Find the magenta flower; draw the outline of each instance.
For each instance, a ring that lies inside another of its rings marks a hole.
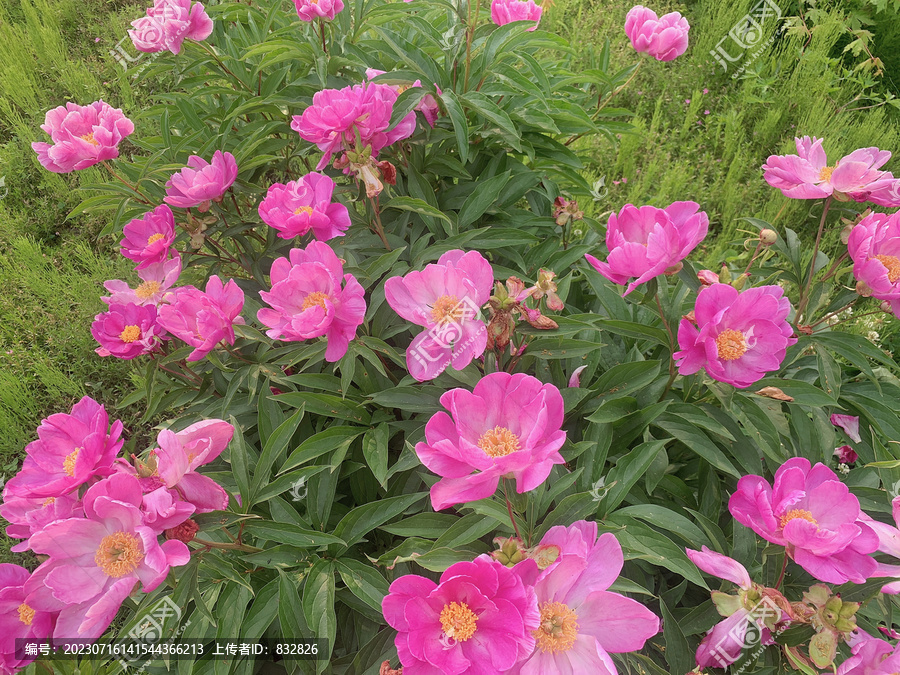
[[[316,19],[331,20],[344,9],[344,3],[340,0],[294,0],[294,2],[298,16],[302,21],[311,22],[315,21]]]
[[[14,552],[22,552],[30,549],[29,538],[35,533],[41,530],[48,524],[54,521],[83,515],[81,501],[75,493],[56,497],[19,497],[11,496],[3,501],[0,505],[0,515],[9,522],[6,531],[7,537],[26,540],[10,548]]]
[[[859,417],[857,416],[838,414],[832,414],[830,420],[833,425],[842,429],[850,439],[857,443],[861,442],[861,438],[859,434]]]
[[[885,640],[871,639],[862,642],[853,647],[853,655],[842,663],[836,671],[836,675],[891,675],[900,671],[900,645],[893,645]]]
[[[173,247],[176,234],[173,214],[168,205],[162,204],[138,219],[131,220],[124,228],[124,238],[120,243],[122,256],[139,263],[135,270],[141,270],[152,264],[164,262],[171,257],[178,254]]]
[[[790,303],[779,286],[766,286],[748,289],[740,293],[728,284],[715,284],[704,288],[699,292],[694,311],[695,324],[686,317],[681,320],[678,332],[678,340],[681,350],[673,354],[681,375],[693,374],[703,368],[711,378],[741,388],[747,387],[762,378],[766,372],[777,370],[785,356],[787,347],[796,343],[791,326],[786,320],[790,310]]]
[[[488,497],[496,491],[501,477],[515,478],[517,493],[523,493],[535,489],[548,477],[553,465],[565,462],[558,451],[565,441],[566,433],[561,430],[563,419],[563,399],[558,389],[552,384],[544,384],[530,375],[496,372],[483,377],[471,392],[459,387],[441,395],[441,404],[450,411],[450,415],[442,411],[434,414],[425,427],[426,441],[417,444],[415,450],[419,458],[428,469],[442,477],[431,489],[431,500],[435,510]]]
[[[889,302],[895,315],[900,316],[900,216],[896,214],[873,213],[863,218],[852,230],[848,240],[848,251],[853,262],[853,272],[857,282],[857,292],[865,296],[869,296]]]
[[[169,290],[179,278],[182,266],[180,257],[176,253],[176,257],[161,263],[152,263],[137,271],[142,282],[136,289],[132,289],[127,282],[120,280],[109,280],[104,283],[105,288],[112,294],[100,299],[109,305],[126,305],[132,303],[136,305],[149,305],[154,306],[170,301],[174,295]]]
[[[224,284],[218,276],[214,275],[209,278],[204,292],[192,286],[178,287],[174,299],[167,305],[159,306],[157,321],[161,327],[194,348],[193,352],[188,356],[188,361],[198,361],[211,351],[223,340],[230,345],[234,344],[235,338],[233,326],[245,324],[240,314],[244,303],[244,295],[233,279]]]
[[[658,61],[671,61],[684,53],[688,46],[688,35],[690,27],[686,19],[678,12],[673,12],[658,18],[656,12],[637,4],[627,13],[624,29],[635,51],[647,53]]]
[[[89,397],[84,397],[67,413],[54,413],[43,420],[37,430],[38,439],[25,446],[26,457],[19,473],[8,481],[4,490],[4,501],[12,496],[34,498],[59,497],[73,492],[92,479],[111,475],[113,460],[123,445],[121,437],[123,426],[117,419],[110,428],[108,415],[104,407]]]
[[[616,675],[617,670],[609,654],[641,650],[648,639],[659,632],[660,621],[652,612],[636,601],[607,590],[621,572],[624,560],[621,547],[613,534],[607,533],[598,538],[596,522],[579,521],[568,528],[554,527],[541,541],[541,545],[555,545],[561,547],[561,554],[555,563],[534,577],[537,567],[529,560],[518,564],[515,569],[523,568],[523,578],[529,582],[529,570],[534,580],[540,615],[540,626],[533,633],[537,644],[530,657],[507,672],[511,675],[566,675],[581,673]]]
[[[167,196],[163,199],[169,205],[181,208],[197,207],[201,213],[209,209],[211,201],[219,201],[234,182],[238,174],[238,169],[234,156],[230,153],[216,150],[210,163],[195,154],[188,159],[188,166],[171,176],[166,184]]]
[[[517,21],[532,21],[536,24],[527,31],[532,31],[536,30],[542,15],[542,7],[538,5],[532,0],[492,0],[491,5],[491,19],[496,25],[500,26]]]
[[[315,169],[320,170],[328,164],[333,154],[352,149],[359,151],[369,146],[374,157],[382,150],[397,141],[411,136],[415,129],[415,113],[411,111],[394,129],[388,131],[394,103],[398,95],[391,87],[375,83],[364,83],[343,88],[322,90],[314,94],[312,104],[299,116],[294,116],[291,127],[302,139],[315,144],[324,154]],[[361,145],[357,149],[357,137]]]
[[[433,128],[440,114],[440,109],[436,100],[433,95],[427,93],[420,101],[414,109],[422,113],[429,126]],[[422,86],[421,80],[416,80],[410,85],[387,85],[399,95],[399,94],[408,89]],[[371,68],[367,68],[365,72],[366,78],[370,81],[386,72],[381,70]],[[438,96],[442,93],[441,89],[435,85]]]
[[[119,359],[130,360],[142,355],[151,353],[160,347],[163,340],[168,339],[164,329],[157,320],[157,308],[153,305],[110,304],[109,311],[96,315],[91,327],[91,334],[100,345],[95,351],[101,356],[114,356]]]
[[[854,464],[858,459],[858,455],[850,445],[844,445],[834,449],[833,455],[839,463],[846,464]]]
[[[259,205],[259,215],[264,222],[279,231],[279,238],[288,239],[304,235],[311,231],[316,239],[324,241],[340,236],[350,227],[351,222],[348,209],[345,205],[332,201],[335,184],[331,178],[321,173],[308,173],[298,180],[284,184],[276,183],[269,187],[266,198]]]
[[[200,41],[207,39],[213,31],[213,23],[200,2],[192,4],[191,0],[154,0],[154,6],[148,9],[146,15],[132,22],[133,30],[127,31],[136,49],[142,52],[151,53],[161,52],[167,49],[174,54],[178,54],[185,39]]]
[[[742,477],[729,502],[729,510],[738,522],[752,529],[767,541],[785,547],[788,555],[814,577],[828,583],[863,582],[875,574],[877,563],[869,554],[878,548],[879,540],[872,528],[862,521],[858,500],[828,467],[820,463],[811,468],[809,461],[804,458],[793,458],[784,463],[777,471],[772,486],[760,476],[751,475]]]
[[[493,271],[490,264],[478,251],[466,252],[456,249],[443,254],[436,264],[429,264],[421,272],[413,271],[402,277],[392,277],[385,282],[385,294],[388,304],[403,318],[427,329],[415,337],[407,350],[407,367],[411,375],[419,381],[434,379],[450,365],[457,370],[464,369],[473,359],[483,355],[487,342],[487,328],[480,315],[481,308],[489,299],[493,286]]]
[[[395,643],[404,672],[415,673],[473,675],[484,673],[504,673],[530,654],[536,644],[532,633],[539,627],[539,616],[534,590],[523,582],[520,574],[483,554],[471,562],[457,562],[442,573],[439,583],[417,575],[406,575],[393,582],[382,604],[383,614],[389,625],[398,631]]]
[[[648,206],[636,207],[630,204],[623,207],[618,214],[610,214],[606,236],[606,242],[609,254],[605,263],[592,256],[585,256],[589,263],[603,276],[616,284],[625,285],[631,277],[637,277],[628,286],[623,295],[627,295],[640,285],[676,266],[705,238],[708,230],[708,217],[695,202],[675,202],[664,209]]]
[[[26,602],[37,611],[59,611],[54,638],[96,638],[108,627],[122,603],[139,581],[145,593],[152,591],[165,579],[170,567],[187,564],[190,556],[187,546],[179,541],[169,540],[160,545],[155,532],[144,524],[141,511],[142,495],[140,486],[134,477],[117,473],[91,487],[84,495],[85,517],[56,521],[31,537],[33,551],[51,557],[39,566],[25,584]]]
[[[101,161],[117,158],[119,154],[118,145],[126,137],[134,132],[134,124],[119,110],[100,100],[83,107],[71,102],[46,112],[45,122],[40,128],[52,138],[52,144],[40,142],[31,143],[43,167],[51,172],[64,173],[85,169]]]
[[[181,500],[176,493],[163,486],[143,495],[141,509],[143,516],[144,524],[151,528],[156,534],[162,534],[165,530],[177,527],[186,521],[196,510],[195,504]],[[227,493],[225,502],[227,506]]]
[[[31,574],[27,569],[13,564],[0,564],[0,672],[5,675],[14,673],[34,660],[34,657],[16,658],[16,639],[24,639],[42,641],[48,639],[52,634],[56,616],[51,612],[36,610],[26,602],[24,587]]]
[[[343,273],[343,264],[327,244],[313,240],[305,249],[291,249],[289,258],[279,258],[273,263],[270,274],[272,286],[270,292],[260,291],[260,296],[271,308],[260,308],[256,318],[270,329],[266,334],[274,340],[299,341],[325,336],[327,340],[325,359],[330,362],[338,361],[347,353],[349,343],[364,320],[366,308],[363,289],[353,275]]]
[[[892,513],[896,527],[873,519],[863,512],[860,517],[862,521],[872,529],[878,538],[878,551],[888,554],[900,560],[900,497],[895,497],[892,501]],[[900,565],[885,563],[878,563],[877,570],[871,577],[900,579]],[[900,594],[900,581],[894,580],[884,585],[880,591],[889,594]]]
[[[797,155],[771,155],[763,166],[764,178],[769,185],[779,189],[787,197],[798,199],[816,199],[833,195],[840,200],[852,199],[858,202],[870,201],[886,207],[900,206],[900,183],[891,173],[878,170],[891,158],[891,153],[874,147],[858,149],[829,166],[822,146],[823,140],[815,137],[804,136],[795,140]]]

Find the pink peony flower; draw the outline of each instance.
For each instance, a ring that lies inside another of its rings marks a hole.
[[[830,420],[833,425],[842,429],[850,439],[857,443],[861,442],[861,438],[859,434],[859,417],[850,415],[832,414]]]
[[[479,673],[504,673],[530,654],[536,642],[532,633],[539,627],[539,616],[534,590],[523,582],[520,574],[482,554],[472,562],[460,562],[451,566],[441,575],[439,583],[417,575],[406,575],[393,582],[382,604],[383,613],[389,625],[398,631],[395,643],[405,673],[453,673],[457,675],[475,675]]]
[[[343,264],[327,244],[313,240],[305,249],[291,249],[289,258],[279,258],[273,264],[270,274],[272,285],[270,292],[260,291],[260,296],[271,308],[261,308],[257,314],[258,320],[271,329],[266,333],[271,339],[299,341],[325,336],[327,340],[325,359],[330,362],[338,361],[346,354],[350,340],[354,338],[358,327],[363,323],[366,309],[363,289],[353,275],[343,273]]]
[[[76,493],[57,497],[19,497],[11,496],[0,505],[0,515],[10,523],[6,529],[7,537],[26,540],[10,548],[14,552],[22,552],[30,549],[29,538],[35,533],[41,530],[48,524],[57,520],[83,516],[82,504]]]
[[[117,158],[119,154],[118,145],[126,137],[134,132],[134,124],[119,110],[100,100],[83,107],[71,102],[46,112],[45,123],[40,127],[52,138],[52,144],[40,142],[31,143],[43,167],[51,172],[64,173],[85,169],[105,160]]]
[[[538,5],[532,0],[492,0],[491,7],[491,19],[496,25],[501,26],[516,21],[532,21],[536,24],[527,31],[535,31],[541,19],[542,11],[542,7]]]
[[[858,455],[850,445],[844,445],[834,449],[833,455],[839,463],[846,464],[854,464],[858,459]]]
[[[234,156],[230,153],[216,150],[210,163],[195,154],[188,159],[188,166],[171,176],[166,184],[167,196],[163,199],[169,205],[182,208],[198,207],[199,212],[205,212],[210,208],[210,201],[219,201],[234,182],[238,174],[238,169]]]
[[[440,114],[440,109],[436,100],[433,95],[427,93],[421,100],[414,109],[422,113],[429,126],[433,128]],[[410,85],[384,85],[389,87],[398,94],[397,95],[410,88],[422,87],[421,80],[416,80]],[[365,72],[366,78],[370,81],[386,72],[381,70],[371,68],[367,68]],[[441,89],[435,85],[438,96],[442,93]]]
[[[896,527],[874,520],[863,512],[860,517],[862,521],[872,529],[878,538],[878,551],[888,554],[900,560],[900,497],[895,497],[892,501],[892,514]],[[879,563],[876,571],[871,577],[900,579],[900,565],[884,563]],[[882,587],[882,592],[889,594],[900,594],[900,581],[891,581]]]
[[[792,458],[777,470],[772,487],[760,476],[751,475],[742,477],[729,502],[729,510],[738,522],[750,528],[769,542],[786,547],[786,553],[804,569],[816,578],[828,583],[863,582],[874,575],[878,563],[869,555],[879,547],[879,540],[872,528],[860,519],[862,513],[857,499],[829,468],[820,463],[812,467],[806,458]]]
[[[114,458],[123,445],[121,438],[123,424],[116,419],[110,428],[108,415],[104,407],[89,397],[84,397],[67,413],[55,413],[43,420],[37,430],[38,438],[25,448],[26,457],[19,473],[7,482],[3,494],[5,501],[13,497],[44,498],[62,496],[73,492],[93,479],[111,475]]]
[[[828,166],[821,138],[805,136],[795,140],[798,155],[771,155],[763,166],[764,178],[769,185],[779,189],[787,197],[798,199],[814,199],[827,197],[833,194],[840,200],[852,199],[858,202],[871,201],[882,206],[900,206],[900,183],[891,173],[878,170],[891,158],[891,153],[874,147],[858,149],[837,161],[834,166]]]
[[[25,584],[26,602],[36,610],[59,612],[53,638],[95,639],[109,626],[122,603],[139,581],[145,593],[152,591],[165,579],[170,567],[187,564],[190,555],[185,543],[169,540],[160,545],[155,532],[144,524],[141,511],[142,495],[140,486],[134,477],[117,473],[92,486],[84,495],[84,517],[53,522],[31,537],[33,551],[51,557],[39,566]]]
[[[110,304],[109,311],[96,315],[91,327],[91,333],[100,346],[95,351],[102,356],[113,356],[125,360],[130,360],[142,355],[151,353],[160,347],[163,340],[168,339],[164,329],[157,320],[157,308],[153,305]]]
[[[555,562],[535,576],[536,567],[530,560],[519,564],[516,569],[522,567],[525,581],[534,580],[540,615],[540,627],[532,633],[536,639],[536,648],[530,657],[509,671],[509,675],[567,675],[577,673],[590,673],[600,675],[616,675],[617,671],[609,654],[636,651],[643,648],[645,641],[659,632],[660,621],[653,613],[636,601],[607,590],[621,572],[624,560],[622,550],[614,535],[607,533],[597,537],[597,523],[580,521],[567,528],[554,526],[541,541],[542,546],[558,546],[562,552]]]
[[[704,368],[711,378],[741,388],[745,388],[762,378],[766,372],[777,370],[785,356],[787,347],[796,343],[792,329],[786,319],[790,311],[790,303],[779,286],[766,286],[748,289],[740,293],[729,284],[715,284],[704,288],[699,292],[694,311],[695,323],[685,317],[681,320],[678,332],[679,351],[673,354],[681,375],[693,374]]]
[[[333,154],[352,149],[359,151],[369,146],[373,155],[377,155],[381,150],[397,141],[411,136],[415,129],[415,113],[411,112],[401,120],[397,126],[388,131],[394,103],[398,95],[391,87],[375,83],[365,83],[339,89],[325,89],[314,94],[312,104],[299,116],[294,116],[291,127],[302,139],[315,144],[324,154],[316,168],[320,170],[328,164]],[[357,149],[357,137],[360,145]]]
[[[848,251],[853,262],[853,273],[857,281],[857,292],[865,296],[870,296],[888,302],[895,315],[900,316],[900,215],[896,214],[873,213],[863,218],[852,230],[848,240]]]
[[[624,29],[635,51],[647,53],[658,61],[671,61],[684,53],[688,46],[688,35],[690,27],[686,19],[678,12],[673,12],[658,18],[656,12],[637,4],[627,13]]]
[[[175,294],[169,290],[179,278],[182,266],[180,257],[176,253],[176,257],[164,262],[150,264],[137,272],[142,282],[136,289],[132,289],[124,280],[109,280],[104,283],[105,288],[110,291],[111,295],[100,299],[109,305],[126,305],[132,303],[136,305],[150,305],[154,306],[170,301]]]
[[[149,527],[157,534],[161,534],[169,529],[177,527],[187,520],[195,512],[196,508],[193,504],[180,499],[177,494],[165,487],[161,487],[143,495],[141,509],[145,525]]]
[[[891,675],[900,671],[900,645],[892,645],[886,641],[878,639],[870,639],[857,644],[853,649],[853,655],[842,663],[836,670],[836,675]]]
[[[41,641],[47,640],[52,634],[56,617],[52,612],[36,610],[26,602],[24,586],[31,575],[27,569],[13,564],[0,564],[0,672],[5,675],[14,673],[34,660],[34,657],[16,658],[16,639],[23,639]]]
[[[501,477],[515,478],[518,494],[533,490],[547,478],[553,465],[565,462],[558,451],[565,441],[566,433],[561,430],[563,419],[563,399],[558,389],[552,384],[544,384],[530,375],[496,372],[483,377],[471,392],[459,387],[441,395],[441,404],[450,411],[450,415],[442,411],[434,414],[425,427],[426,441],[416,444],[415,452],[427,468],[443,478],[431,488],[432,504],[435,510],[488,497],[496,491]]]
[[[623,295],[627,295],[640,285],[665,272],[682,261],[706,236],[708,229],[708,217],[695,202],[675,202],[664,209],[648,206],[636,207],[630,204],[622,208],[618,215],[611,214],[608,223],[606,242],[609,252],[606,263],[586,254],[587,261],[602,275],[614,283],[625,286],[630,278],[636,277],[635,281],[631,282]]]
[[[450,365],[459,371],[485,352],[487,341],[487,328],[480,315],[480,309],[489,299],[493,286],[493,273],[490,263],[477,251],[465,253],[461,250],[452,250],[442,255],[436,264],[429,264],[421,272],[413,271],[402,277],[392,277],[385,282],[385,294],[388,304],[403,318],[427,329],[415,337],[407,350],[407,367],[411,375],[419,381],[434,379]]]
[[[167,49],[174,54],[178,54],[185,39],[200,41],[207,39],[213,31],[213,23],[200,2],[192,4],[191,0],[154,0],[154,6],[148,9],[146,15],[132,22],[133,30],[127,31],[136,49],[142,52],[151,53],[161,52]]]
[[[168,205],[162,204],[138,219],[131,220],[124,228],[124,238],[120,243],[122,256],[139,263],[135,270],[141,270],[152,264],[164,262],[171,257],[178,254],[173,247],[176,234],[173,214]]]
[[[198,361],[224,340],[230,345],[234,344],[235,338],[233,326],[245,324],[240,314],[244,303],[244,295],[233,279],[224,284],[218,276],[214,275],[209,278],[204,292],[192,286],[179,287],[171,304],[161,306],[158,311],[158,322],[163,328],[195,349],[188,357],[187,361]]]
[[[316,19],[333,20],[337,14],[344,10],[344,5],[343,0],[294,0],[294,4],[298,15],[302,21],[311,22],[315,21]]]
[[[259,215],[264,222],[279,231],[279,238],[288,239],[304,235],[311,231],[316,239],[324,241],[340,236],[350,227],[351,222],[348,209],[345,205],[332,201],[335,184],[331,178],[321,173],[309,173],[298,180],[284,184],[276,183],[269,187],[266,198],[259,204]]]

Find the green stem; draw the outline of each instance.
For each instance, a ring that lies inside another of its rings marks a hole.
[[[516,537],[521,540],[521,536],[515,519],[511,503],[508,496],[508,479],[504,478],[503,480],[504,490],[504,495],[508,509],[509,516],[511,520]]]
[[[233,550],[251,553],[258,552],[264,550],[259,548],[243,544],[214,542],[198,538],[195,537],[192,541],[202,546],[212,549]]]
[[[114,178],[139,195],[145,204],[151,204],[150,200],[135,186],[132,185],[114,171],[108,161],[100,162]]]
[[[799,322],[807,306],[811,287],[815,272],[815,266],[828,211],[833,200],[833,195],[829,195],[825,201],[815,242],[809,274],[799,305],[797,315],[797,321]]]
[[[782,582],[785,576],[788,559],[787,553],[785,550],[781,572],[775,587],[776,590],[780,588]]]

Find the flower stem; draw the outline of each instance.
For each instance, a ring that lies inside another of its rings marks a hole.
[[[135,186],[132,185],[113,170],[108,161],[103,161],[101,163],[113,177],[140,196],[145,204],[151,204],[150,200]]]
[[[511,503],[509,499],[508,492],[508,479],[504,478],[503,481],[504,491],[504,495],[508,509],[509,516],[513,526],[513,528],[517,538],[521,540],[521,536],[515,519]]]
[[[776,590],[780,588],[785,576],[788,559],[787,553],[785,549],[783,560],[783,563],[780,575],[776,584],[775,587]]]
[[[799,304],[797,315],[797,321],[799,321],[808,303],[812,283],[815,272],[816,261],[827,216],[831,204],[833,200],[833,195],[829,195],[824,203],[823,212],[821,217],[813,252],[809,275]]]
[[[380,210],[377,197],[373,200],[370,200],[373,207],[375,219],[375,230],[387,250],[390,251],[391,247],[386,237],[380,216]]]
[[[669,391],[677,376],[677,372],[675,368],[674,352],[675,350],[675,339],[670,326],[666,318],[657,292],[655,299],[659,314],[668,335],[670,356],[669,363],[669,379],[661,396],[660,401],[664,398]]]
[[[251,553],[263,551],[262,549],[244,544],[214,542],[198,538],[195,537],[192,541],[197,543],[202,546],[211,549],[236,550]]]
[[[322,47],[324,54],[327,55],[328,53],[326,42],[325,31],[325,25],[323,20],[319,20],[319,25]]]

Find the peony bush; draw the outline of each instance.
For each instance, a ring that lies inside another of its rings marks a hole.
[[[615,73],[606,44],[596,69],[575,73],[567,40],[540,29],[541,7],[530,0],[371,2],[227,2],[206,6],[186,0],[156,0],[129,32],[137,50],[157,53],[173,84],[144,112],[70,102],[46,115],[51,144],[34,142],[35,157],[47,170],[65,174],[101,163],[110,174],[76,210],[108,210],[110,234],[135,266],[133,279],[107,281],[92,326],[98,357],[132,361],[136,390],[119,404],[143,408],[143,429],[126,429],[90,397],[44,420],[18,474],[6,483],[0,510],[17,552],[34,552],[36,566],[0,565],[0,672],[61,668],[74,672],[119,672],[133,664],[94,656],[64,663],[24,649],[25,641],[212,644],[215,639],[320,639],[314,659],[287,654],[213,656],[210,648],[174,662],[181,673],[265,672],[406,675],[768,672],[894,673],[900,546],[899,368],[891,355],[843,326],[847,311],[895,314],[900,268],[896,215],[860,209],[900,207],[900,180],[882,169],[892,153],[864,147],[829,165],[820,138],[796,138],[797,155],[772,153],[759,177],[791,199],[808,199],[818,224],[815,240],[749,216],[745,255],[715,271],[704,247],[720,224],[697,203],[618,204],[600,217],[597,193],[581,174],[585,136],[628,132],[628,110],[610,106],[644,60],[656,78],[690,46],[687,19],[636,5],[621,21],[636,62]],[[167,673],[168,664],[151,658],[139,668]]]

